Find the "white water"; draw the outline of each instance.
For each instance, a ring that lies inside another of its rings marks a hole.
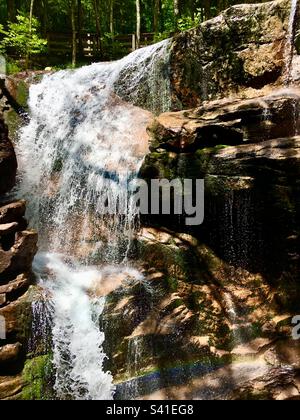
[[[127,192],[128,180],[136,177],[146,152],[141,137],[145,131],[150,115],[125,102],[124,98],[158,112],[170,109],[170,94],[168,69],[170,42],[166,42],[137,51],[119,62],[96,64],[74,71],[65,71],[44,77],[41,83],[31,87],[29,103],[31,116],[30,124],[22,129],[17,149],[20,165],[20,184],[18,193],[29,201],[28,215],[31,222],[39,231],[41,254],[36,258],[35,269],[53,310],[53,361],[56,373],[55,391],[58,399],[112,399],[114,390],[112,375],[103,370],[105,355],[103,351],[104,335],[99,328],[99,319],[104,307],[105,299],[93,293],[95,289],[99,290],[108,271],[112,279],[119,276],[128,277],[127,254],[136,221],[136,215],[131,208]],[[115,214],[103,216],[108,200]],[[129,276],[141,279],[140,273],[131,270]]]
[[[64,262],[62,256],[48,253],[44,255],[39,254],[35,261],[35,270],[39,277],[45,281],[44,286],[51,295],[54,308],[53,321],[53,360],[56,371],[55,391],[58,398],[63,399],[70,398],[78,400],[83,399],[109,399],[112,395],[112,378],[110,374],[103,372],[103,363],[105,359],[105,355],[102,349],[105,335],[99,331],[98,319],[104,308],[104,298],[92,299],[88,296],[88,291],[101,275],[96,269],[77,266],[75,262],[73,266]]]

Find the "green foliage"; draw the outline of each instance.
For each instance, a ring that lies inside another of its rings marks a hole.
[[[21,72],[22,69],[16,61],[12,59],[8,59],[6,62],[6,74],[9,75],[17,74],[17,73]]]
[[[39,27],[45,39],[47,33],[52,33],[51,41],[54,45],[50,56],[41,55],[36,61],[41,67],[61,65],[71,60],[74,45],[77,47],[76,55],[78,60],[90,60],[83,52],[83,44],[80,39],[80,33],[85,41],[88,33],[98,37],[97,51],[93,58],[106,60],[117,59],[129,53],[131,44],[130,37],[137,30],[136,0],[61,0],[33,1],[33,23],[31,32],[29,18],[31,0],[19,0],[17,1],[0,1],[0,54],[5,51],[9,54],[15,55],[16,50],[20,57],[25,57],[28,66],[30,57],[45,52],[47,42],[39,36]],[[141,8],[141,32],[155,34],[154,41],[160,41],[169,37],[178,31],[184,31],[194,27],[204,21],[213,17],[228,7],[242,2],[253,3],[253,0],[179,0],[179,14],[175,17],[174,0],[140,0]],[[77,37],[77,43],[72,45],[72,33],[75,27]],[[69,41],[59,41],[64,38],[62,32]],[[127,41],[122,39],[123,34],[128,36]],[[72,15],[75,19],[75,25],[72,26]],[[152,40],[152,36],[148,36],[148,44]],[[61,52],[56,46],[61,43]],[[255,0],[261,3],[265,0]]]
[[[5,52],[5,48],[2,42],[0,42],[0,54],[3,54]],[[4,30],[4,28],[2,24],[0,24],[0,35],[5,33]]]
[[[199,9],[196,14],[193,17],[189,16],[185,16],[178,20],[178,28],[180,31],[184,31],[188,30],[197,26],[201,23],[201,13]]]
[[[159,33],[155,35],[155,39],[154,37],[155,42],[159,42],[169,38],[171,35],[171,33],[169,32],[162,32],[164,33]]]
[[[4,31],[3,26],[0,30],[4,37],[1,43],[2,48],[8,49],[12,48],[16,50],[20,56],[24,57],[27,55],[35,55],[45,51],[47,45],[47,41],[41,38],[38,33],[39,23],[37,19],[33,17],[31,24],[28,16],[22,15],[16,16],[17,22],[8,22],[8,29]]]

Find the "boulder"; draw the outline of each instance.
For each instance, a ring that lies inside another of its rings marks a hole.
[[[26,210],[26,202],[23,200],[18,200],[20,201],[15,201],[4,205],[0,207],[0,224],[4,224],[13,223],[20,220],[24,217]]]
[[[22,273],[14,279],[3,285],[0,285],[0,294],[12,295],[19,292],[24,290],[27,289],[32,282],[32,277],[31,273]]]
[[[4,367],[6,363],[10,363],[16,361],[18,358],[22,347],[21,343],[16,343],[14,344],[8,344],[2,347],[0,347],[0,367],[4,365]]]
[[[163,114],[156,118],[148,130],[151,136],[151,150],[163,149],[180,153],[192,152],[202,148],[213,147],[220,145],[239,145],[245,143],[257,143],[276,138],[294,136],[299,128],[298,109],[299,95],[297,91],[290,90],[283,92],[279,91],[265,97],[243,100],[221,100],[204,103],[201,107],[193,110]]]
[[[31,325],[30,310],[30,305],[28,299],[28,291],[18,299],[12,302],[0,309],[0,316],[4,317],[5,321],[7,338],[14,341],[19,342],[26,344]]]
[[[173,97],[173,109],[179,109],[199,106],[203,100],[210,100],[233,96],[244,97],[263,88],[269,89],[271,85],[279,84],[285,69],[285,49],[290,11],[290,0],[278,0],[258,4],[246,4],[234,6],[226,10],[219,16],[202,24],[196,28],[178,35],[174,39],[171,54],[171,82]]]
[[[0,250],[0,279],[8,275],[14,274],[18,274],[30,271],[31,269],[33,259],[37,251],[37,232],[30,230],[26,231],[23,231],[16,234],[15,242],[11,248],[7,251]]]
[[[13,223],[4,224],[0,224],[0,236],[4,236],[15,232],[18,230],[18,223],[16,222],[11,222]]]

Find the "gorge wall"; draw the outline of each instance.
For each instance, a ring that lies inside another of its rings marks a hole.
[[[282,79],[286,56],[285,50],[289,25],[291,1],[287,0],[280,0],[261,4],[247,4],[239,5],[229,8],[216,18],[206,22],[195,29],[183,33],[175,37],[171,54],[171,80],[173,105],[174,109],[185,109],[199,106],[203,100],[210,100],[228,97],[249,97],[260,96],[280,83]]]
[[[15,184],[16,178],[17,162],[13,146],[8,137],[8,129],[4,123],[2,114],[0,114],[0,245],[0,399],[15,399],[20,398],[24,384],[22,373],[27,351],[27,346],[31,328],[31,318],[30,287],[34,282],[34,276],[32,272],[32,262],[37,249],[37,233],[27,228],[27,223],[24,217],[26,206],[24,201],[11,201],[8,194]]]
[[[205,179],[205,220],[202,226],[190,229],[178,215],[144,217],[133,251],[138,256],[146,281],[144,285],[137,283],[109,295],[103,319],[107,337],[106,351],[110,358],[108,365],[119,385],[117,395],[121,398],[139,396],[143,398],[258,399],[299,399],[300,343],[291,339],[292,319],[300,311],[299,260],[300,238],[299,234],[300,196],[298,177],[300,165],[299,110],[299,94],[297,82],[297,56],[294,57],[294,89],[284,87],[287,34],[290,9],[290,1],[277,1],[258,5],[242,5],[231,8],[215,19],[174,38],[171,51],[171,87],[174,110],[189,109],[159,115],[148,128],[151,153],[146,156],[140,175],[144,179]]]

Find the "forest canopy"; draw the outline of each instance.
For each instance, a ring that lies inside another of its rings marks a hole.
[[[240,3],[255,3],[259,1],[213,0],[0,0],[0,51],[6,50],[8,56],[27,59],[36,55],[44,55],[44,60],[41,65],[72,61],[73,67],[78,60],[107,59],[117,58],[128,53],[132,49],[166,38],[174,33],[191,28],[216,15],[221,11],[232,5]],[[27,21],[27,30],[23,25]]]

